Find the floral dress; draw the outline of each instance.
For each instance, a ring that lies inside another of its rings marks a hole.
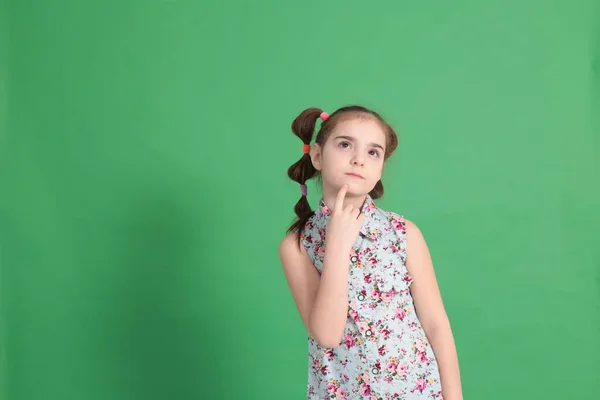
[[[404,218],[392,212],[385,211],[377,207],[371,197],[367,196],[362,208],[366,218],[349,256],[350,266],[348,288],[349,308],[341,344],[333,349],[319,346],[312,336],[308,338],[309,356],[307,394],[309,400],[335,399],[404,400],[429,399],[442,400],[442,394],[438,367],[434,354],[416,314],[410,291],[412,280],[406,268],[406,231]],[[325,253],[325,231],[331,212],[322,198],[316,211],[307,223],[301,239],[315,267],[321,272]]]

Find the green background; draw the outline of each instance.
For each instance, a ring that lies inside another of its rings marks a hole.
[[[385,170],[386,195],[377,203],[418,223],[428,241],[457,343],[466,399],[593,399],[600,393],[600,252],[598,244],[600,217],[600,8],[595,0],[430,1],[230,2],[178,0],[82,1],[3,0],[0,16],[0,240],[1,337],[0,392],[1,400],[188,399],[305,399],[307,338],[279,265],[277,246],[293,216],[292,208],[301,192],[286,176],[286,169],[301,156],[301,142],[289,131],[292,120],[304,108],[316,106],[330,111],[355,102],[378,110],[400,133],[400,146]],[[311,184],[309,197],[314,206],[319,194]]]

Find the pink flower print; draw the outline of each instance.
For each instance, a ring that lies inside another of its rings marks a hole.
[[[402,307],[398,307],[396,311],[396,314],[399,319],[402,320],[406,317],[406,312]]]
[[[372,396],[371,395],[370,400],[377,400],[379,399],[375,396]]]
[[[381,292],[379,290],[375,290],[372,292],[372,296],[375,301],[376,301],[380,300],[381,296]]]
[[[353,298],[349,303],[349,309],[351,310],[355,310],[357,309],[356,305],[356,302]]]
[[[373,211],[375,208],[375,203],[369,203],[365,209],[365,212],[373,212]]]
[[[318,247],[317,251],[317,255],[321,257],[324,257],[325,253],[325,251],[324,247]]]
[[[395,230],[401,230],[403,226],[403,222],[399,219],[397,218],[393,218],[391,222],[392,225]]]
[[[375,266],[377,263],[377,259],[378,258],[372,257],[368,259],[368,261],[371,266]]]
[[[371,333],[370,334],[369,338],[373,340],[375,340],[376,336],[379,335],[379,330],[377,330],[375,325],[371,325],[369,329]],[[366,335],[366,332],[365,333]]]
[[[328,349],[325,353],[325,357],[326,356],[328,360],[332,360],[334,357],[334,353],[332,349]]]
[[[371,283],[372,281],[372,274],[366,274],[364,277],[365,284],[366,283]]]
[[[386,303],[390,303],[393,298],[393,294],[389,292],[385,292],[387,293],[382,294],[382,300]]]
[[[415,345],[416,349],[420,352],[423,352],[425,348],[424,349],[424,344],[421,340],[417,340],[415,343]]]
[[[383,346],[379,347],[378,350],[378,354],[381,356],[385,355],[387,352],[387,350],[384,344]]]
[[[388,372],[392,373],[396,372],[397,364],[398,363],[393,362],[389,362],[387,366],[387,368]]]
[[[336,399],[339,400],[347,400],[348,392],[344,389],[339,389],[336,393]]]
[[[416,381],[416,389],[420,391],[421,392],[423,392],[426,387],[426,380],[422,379],[423,378],[418,378]]]
[[[352,317],[352,321],[357,322],[358,322],[358,311],[354,310],[351,310],[347,312],[351,319]]]
[[[369,373],[364,373],[362,376],[363,382],[368,385],[370,384],[370,377]]]
[[[353,309],[352,308],[349,312],[349,315],[354,322],[358,322],[359,320],[359,315],[357,311]]]
[[[315,359],[313,361],[313,367],[316,369],[320,369],[321,366],[320,361],[321,360]]]
[[[323,375],[327,375],[329,373],[329,369],[328,366],[325,366],[321,367],[321,374]]]
[[[369,329],[369,324],[367,322],[363,321],[362,321],[359,323],[361,332],[364,333]]]
[[[327,387],[327,392],[331,394],[332,394],[336,393],[337,389],[336,385],[332,383],[329,383]]]
[[[355,338],[349,333],[348,333],[345,338],[344,341],[347,347],[350,348],[354,346],[356,342],[355,343]]]
[[[363,382],[360,386],[360,394],[363,396],[370,396],[371,392],[370,386],[368,384],[364,383]]]
[[[417,357],[420,362],[426,364],[428,364],[430,360],[428,358],[425,352],[418,352]]]
[[[411,276],[408,273],[404,275],[404,278],[403,278],[406,283],[411,283],[413,280]]]
[[[396,373],[401,377],[406,375],[407,373],[407,365],[403,364],[404,365],[399,365],[396,370]]]
[[[386,339],[390,336],[390,332],[389,329],[385,328],[383,328],[380,333],[381,333],[382,336]]]
[[[343,374],[343,380],[347,382],[349,380],[349,376],[347,374]]]

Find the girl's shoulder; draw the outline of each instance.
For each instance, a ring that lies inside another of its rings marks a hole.
[[[389,224],[393,229],[402,233],[406,233],[406,228],[409,223],[412,224],[412,222],[407,219],[404,214],[395,211],[383,209],[379,207],[376,207],[373,214],[379,223],[385,224]]]
[[[306,251],[305,246],[302,246],[302,236],[298,241],[298,233],[294,231],[286,234],[282,239],[279,244],[279,254],[282,259],[293,257],[292,258],[300,257],[306,255]]]

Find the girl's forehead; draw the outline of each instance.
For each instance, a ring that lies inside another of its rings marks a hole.
[[[379,122],[373,119],[366,119],[354,118],[352,119],[344,120],[339,122],[331,132],[334,137],[339,135],[352,136],[359,140],[365,139],[371,141],[377,139],[379,139],[385,142],[385,133]]]

